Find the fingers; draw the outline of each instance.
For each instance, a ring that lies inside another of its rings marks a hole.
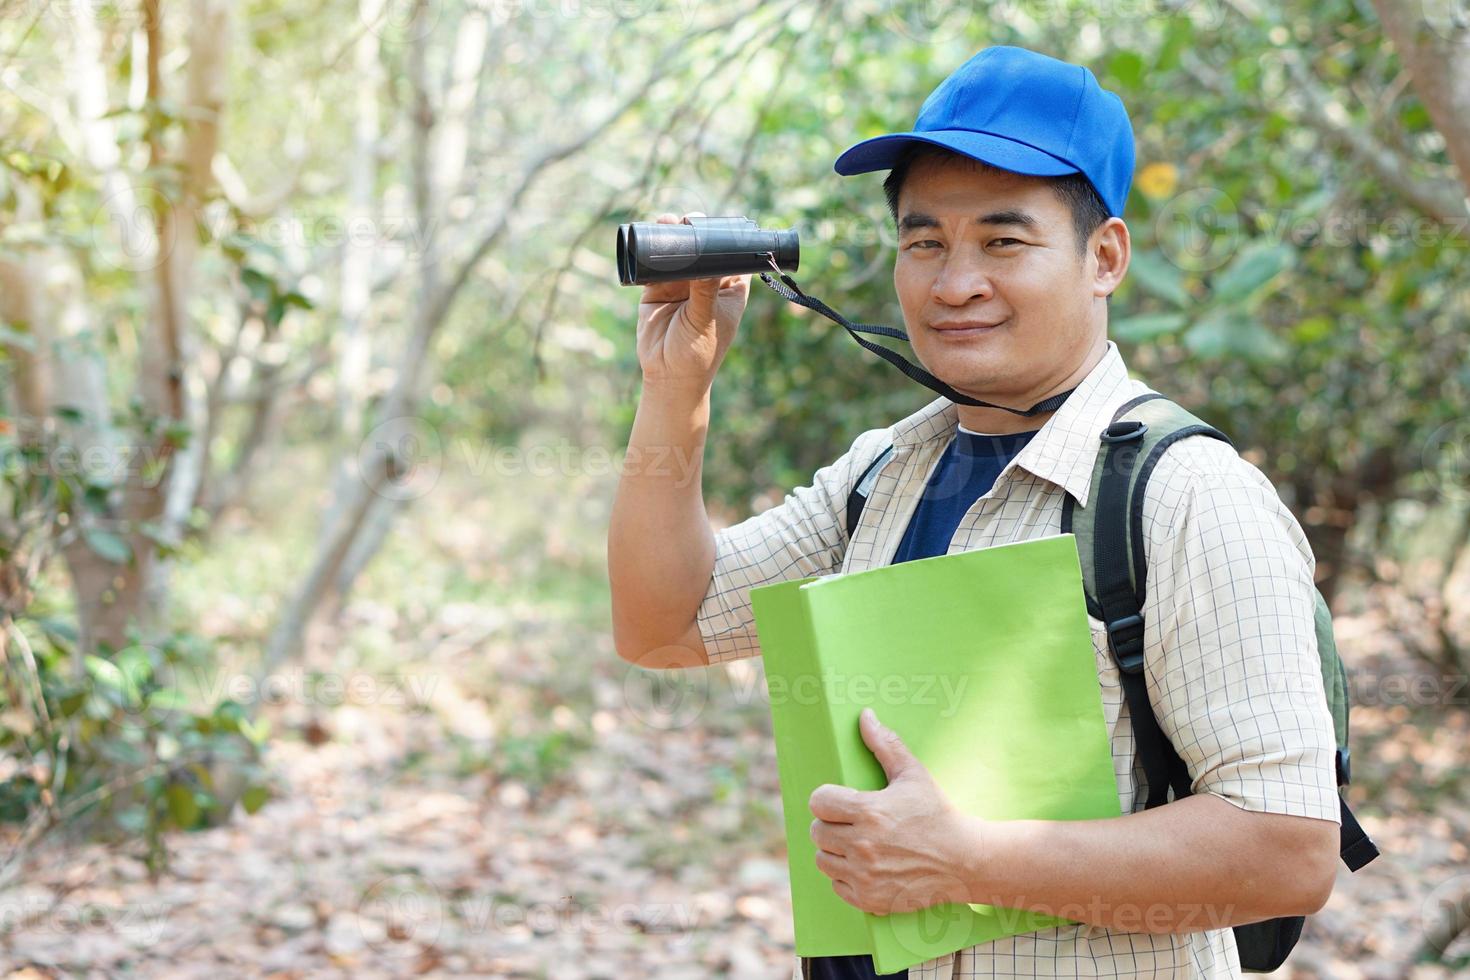
[[[702,329],[712,320],[715,296],[720,291],[722,280],[713,278],[702,278],[689,281],[689,296],[687,304],[687,313],[691,321],[697,328]],[[689,218],[706,216],[703,212],[693,211],[684,214],[680,220],[684,223],[690,223]]]
[[[828,823],[820,819],[814,819],[809,828],[809,835],[819,851],[846,858],[848,850],[846,839],[851,832],[850,825]]]
[[[712,278],[689,280],[689,296],[686,306],[686,312],[691,326],[702,332],[707,330],[713,318],[714,300],[719,288],[718,280]]]
[[[809,795],[809,808],[815,817],[834,823],[851,823],[859,811],[861,798],[859,791],[837,784],[821,784]]]

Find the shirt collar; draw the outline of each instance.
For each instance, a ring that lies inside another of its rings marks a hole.
[[[1086,506],[1101,433],[1112,420],[1113,413],[1124,401],[1148,388],[1131,379],[1115,341],[1108,340],[1106,353],[1015,458],[1014,465],[1062,487],[1075,498],[1079,506]],[[894,447],[903,448],[945,443],[958,429],[958,405],[942,395],[891,427]]]

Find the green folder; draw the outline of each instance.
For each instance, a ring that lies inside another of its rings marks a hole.
[[[1029,911],[974,904],[942,903],[911,912],[872,916],[842,901],[816,863],[808,800],[815,787],[828,782],[865,790],[883,789],[887,777],[859,733],[859,713],[870,706],[884,725],[896,731],[960,810],[983,818],[1079,820],[1121,815],[1074,535],[1066,534],[874,568],[753,588],[751,594],[770,700],[790,868],[796,950],[802,957],[870,953],[879,973],[894,972],[955,950],[1072,921]]]

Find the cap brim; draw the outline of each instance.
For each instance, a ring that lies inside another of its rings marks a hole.
[[[834,163],[834,170],[841,175],[848,176],[880,170],[892,169],[904,147],[914,143],[927,143],[946,148],[1001,169],[1034,176],[1057,176],[1080,172],[1078,168],[1048,153],[1008,138],[969,130],[897,133],[870,138],[854,145],[843,152]]]

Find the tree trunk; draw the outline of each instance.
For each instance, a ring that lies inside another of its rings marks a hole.
[[[463,166],[464,117],[474,107],[469,68],[483,59],[487,35],[477,26],[456,25],[457,48],[452,63],[443,119],[432,104],[427,77],[427,44],[436,10],[425,0],[415,0],[407,63],[412,101],[410,107],[410,164],[416,232],[421,249],[414,267],[418,275],[413,304],[413,328],[397,362],[400,371],[377,416],[379,425],[416,425],[414,417],[430,345],[475,268],[505,237],[518,204],[553,164],[582,152],[600,135],[631,110],[667,72],[667,62],[689,49],[694,38],[724,30],[739,19],[700,27],[649,61],[654,65],[637,87],[629,87],[613,110],[569,139],[552,143],[531,161],[500,198],[500,214],[446,277],[441,275],[438,224],[443,213],[443,197],[455,189],[435,186],[437,181],[456,181]],[[309,570],[297,588],[266,648],[266,671],[296,652],[314,611],[339,581],[347,589],[387,532],[387,528],[354,552],[352,538],[378,522],[368,520],[370,510],[380,506],[384,522],[390,521],[401,505],[396,500],[372,501],[416,462],[397,445],[354,446],[343,464],[365,473],[382,473],[384,481],[368,487],[364,478],[338,480],[346,495],[334,497],[331,510],[346,518],[327,524],[333,529],[323,536]],[[447,158],[441,160],[434,139],[435,126],[441,124],[448,135]],[[401,486],[388,496],[402,499]],[[465,16],[483,17],[478,11]]]
[[[432,339],[445,317],[439,301],[439,276],[434,219],[434,200],[430,168],[430,143],[435,117],[427,86],[428,0],[415,0],[408,63],[413,100],[410,172],[413,178],[414,215],[421,243],[412,330],[399,360],[399,373],[383,404],[379,424],[392,424],[407,417],[418,400],[419,384]],[[412,468],[415,460],[402,457],[402,447],[395,441],[376,441],[373,446],[354,447],[342,467],[357,466],[360,478],[338,480],[342,495],[334,497],[330,506],[339,517],[330,521],[307,573],[293,594],[267,644],[262,666],[262,675],[270,673],[299,650],[302,638],[315,614],[331,595],[339,574],[375,503],[383,503],[384,487]]]
[[[1465,46],[1470,43],[1470,24],[1465,23],[1463,3],[1416,0],[1372,0],[1385,32],[1392,41],[1435,127],[1444,138],[1448,155],[1458,170],[1462,186],[1470,190],[1470,57],[1465,56]]]

